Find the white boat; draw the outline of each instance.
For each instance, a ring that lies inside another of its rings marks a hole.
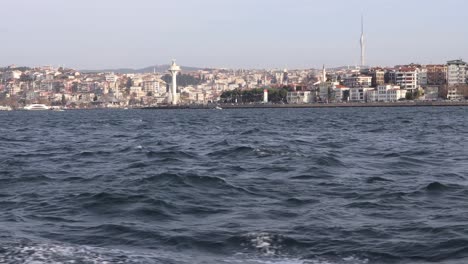
[[[0,106],[0,111],[10,111],[13,109],[9,106]]]
[[[30,104],[32,105],[28,105],[23,108],[26,110],[49,110],[50,108],[43,104]]]
[[[58,106],[52,106],[50,109],[54,111],[61,111],[59,112],[64,111],[65,111],[62,107]]]
[[[218,110],[222,110],[222,108],[218,106],[217,105],[214,109]]]

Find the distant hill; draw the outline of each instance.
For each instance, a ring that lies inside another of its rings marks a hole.
[[[152,73],[155,71],[159,73],[165,73],[169,67],[168,63],[167,65],[160,65],[150,66],[145,68],[139,69],[124,68],[116,69],[112,69],[90,70],[80,70],[81,72],[86,73],[107,72],[112,72],[120,74],[126,74],[147,73]],[[189,72],[194,71],[203,70],[204,68],[191,67],[185,66],[181,66],[181,70],[184,72]]]

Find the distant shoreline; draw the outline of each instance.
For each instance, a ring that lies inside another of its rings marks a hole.
[[[184,109],[189,110],[191,109],[196,110],[211,109],[215,110],[216,108],[221,109],[293,109],[316,108],[374,108],[397,107],[464,107],[468,106],[468,101],[462,101],[458,102],[450,101],[415,101],[413,102],[397,102],[385,103],[381,102],[367,103],[324,103],[302,104],[226,104],[218,104],[196,105],[177,105],[179,106],[166,105],[143,107],[122,107],[108,108],[104,107],[88,108],[65,108],[64,111],[77,110],[129,110],[133,109],[152,110],[169,110]],[[14,111],[28,111],[22,108],[10,109]],[[52,110],[44,110],[47,111],[54,111]]]
[[[288,109],[295,108],[331,108],[364,107],[432,107],[468,106],[468,101],[458,102],[430,101],[425,101],[423,102],[404,102],[382,103],[325,103],[303,104],[221,104],[199,105],[162,106],[142,107],[137,109],[144,109],[148,110],[153,109],[161,110],[168,109],[213,109],[218,106],[223,109],[257,109],[280,108]]]

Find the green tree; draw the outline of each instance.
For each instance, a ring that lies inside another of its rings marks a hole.
[[[72,93],[77,93],[78,91],[78,87],[79,89],[78,84],[77,82],[73,82],[71,88]]]
[[[187,87],[185,86],[197,85],[201,84],[202,80],[193,76],[184,74],[180,74],[178,75],[177,76],[177,82],[178,86]],[[169,84],[172,83],[172,76],[169,74],[165,74],[161,79],[165,81],[165,82]]]
[[[33,78],[30,76],[24,73],[22,73],[20,77],[20,81],[23,82],[29,82],[33,81]]]
[[[125,87],[128,89],[130,89],[133,85],[133,80],[131,78],[127,78],[126,85]]]
[[[61,103],[62,106],[65,106],[67,101],[66,100],[65,94],[62,94]]]
[[[235,89],[231,91],[226,91],[222,93],[220,97],[222,101],[227,103],[231,102],[235,102],[237,100],[238,103],[254,103],[254,102],[258,103],[263,101],[263,94],[264,88],[258,88],[254,89],[244,90],[239,89]],[[287,88],[268,88],[269,102],[278,103],[285,102],[288,90]]]

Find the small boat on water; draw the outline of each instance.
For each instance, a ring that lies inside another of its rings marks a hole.
[[[222,110],[224,108],[219,107],[221,106],[217,106],[213,109],[218,110]]]
[[[43,104],[30,104],[32,105],[28,105],[24,107],[24,110],[47,110],[51,109],[47,106]]]
[[[10,111],[13,109],[9,106],[0,106],[0,111]]]
[[[58,112],[66,111],[60,106],[52,106],[50,109],[54,111],[60,111]]]

